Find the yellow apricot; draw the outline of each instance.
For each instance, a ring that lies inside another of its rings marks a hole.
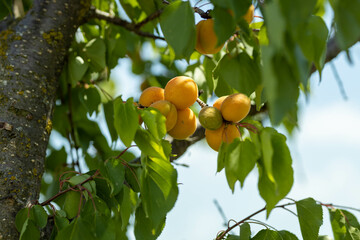
[[[235,125],[231,124],[223,124],[220,128],[216,130],[212,130],[206,129],[205,132],[205,137],[208,144],[213,150],[218,151],[222,142],[230,143],[236,138],[240,137],[240,134],[237,127]]]
[[[164,89],[163,89],[159,87],[148,87],[150,88],[146,88],[142,93],[139,100],[139,104],[145,107],[148,107],[153,103],[160,100],[164,100]]]
[[[221,105],[221,106],[220,110],[224,119],[228,121],[235,122],[235,123],[240,121],[244,118],[246,117],[249,112],[251,107],[251,103],[250,98],[245,95],[241,93],[234,93],[236,94],[232,94],[225,98]]]
[[[199,53],[204,54],[214,54],[220,51],[222,48],[224,44],[218,46],[218,39],[215,33],[214,28],[214,20],[212,19],[207,19],[199,22],[196,26],[196,44],[195,48]]]
[[[190,108],[185,108],[187,109],[179,110],[177,112],[177,121],[174,127],[168,132],[170,136],[171,136],[175,139],[185,139],[190,136],[195,132],[196,128],[196,117],[194,113]]]
[[[254,17],[254,12],[255,8],[253,4],[249,7],[249,8],[245,15],[243,17],[248,23],[249,24],[251,23]]]
[[[166,118],[166,130],[168,131],[172,129],[175,125],[177,121],[177,110],[175,106],[170,102],[165,100],[161,100],[151,104],[150,107],[152,107],[158,109]]]
[[[198,89],[197,85],[194,81],[194,80],[188,77],[184,76],[178,76],[173,78],[166,84],[164,92],[165,100],[166,100],[174,104],[177,109],[180,110],[185,109],[193,105],[198,97]]]
[[[219,111],[221,109],[221,105],[222,103],[228,95],[224,96],[223,96],[219,98],[213,103],[213,107],[217,108]]]

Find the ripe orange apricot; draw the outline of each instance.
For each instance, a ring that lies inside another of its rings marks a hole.
[[[153,103],[160,100],[164,100],[164,89],[163,89],[159,87],[153,87],[146,88],[142,93],[139,100],[139,104],[143,106],[148,107]]]
[[[214,20],[212,19],[207,19],[199,22],[196,26],[196,44],[195,49],[202,54],[214,54],[220,51],[222,48],[224,44],[218,46],[218,39],[215,33],[214,28]]]
[[[188,77],[184,76],[178,76],[173,78],[166,84],[164,92],[165,100],[169,101],[174,104],[177,109],[180,110],[185,109],[193,105],[198,97],[198,89],[197,85],[194,81],[194,80]]]
[[[166,130],[168,131],[172,129],[175,125],[177,121],[177,110],[175,106],[170,102],[165,100],[161,100],[151,104],[150,107],[152,107],[158,109],[166,118]]]
[[[255,8],[253,4],[249,7],[249,8],[245,15],[243,17],[248,23],[249,24],[251,23],[254,17],[254,12]]]
[[[250,110],[251,104],[250,98],[245,95],[241,93],[234,93],[236,94],[232,94],[225,98],[221,105],[221,106],[220,110],[224,119],[228,121],[234,122],[238,122],[242,120],[242,119],[246,117]]]
[[[213,150],[218,151],[222,142],[230,143],[236,138],[240,137],[240,134],[237,127],[235,125],[231,124],[223,124],[220,128],[216,130],[212,130],[206,129],[205,132],[205,137],[208,144]]]
[[[185,139],[190,136],[195,132],[196,128],[196,117],[194,113],[190,108],[185,108],[187,109],[179,110],[177,112],[177,121],[174,127],[168,132],[170,136],[171,136],[175,139]]]
[[[224,95],[226,96],[223,96],[219,98],[214,102],[213,107],[217,108],[219,111],[221,109],[221,105],[222,103],[228,95]]]

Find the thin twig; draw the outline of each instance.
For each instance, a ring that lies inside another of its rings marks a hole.
[[[338,72],[334,63],[332,62],[329,63],[334,75],[335,79],[337,83],[341,94],[344,100],[348,100],[347,94],[346,94],[344,86],[339,74],[338,73]]]
[[[217,235],[216,240],[220,240],[224,238],[226,234],[236,227],[248,220],[249,220],[254,216],[266,210],[266,206],[261,209],[248,216],[235,224],[228,228],[224,231],[218,236]],[[275,206],[274,208],[283,208],[287,206],[297,204],[293,202],[289,203],[288,203],[280,205]]]
[[[213,201],[218,211],[223,219],[224,223],[224,226],[227,226],[227,219],[224,212],[222,208],[216,199],[213,200]]]
[[[82,182],[78,184],[73,187],[71,187],[59,192],[58,193],[47,200],[39,204],[42,206],[48,205],[49,204],[54,200],[60,196],[70,191],[72,191],[81,186],[85,183],[95,179],[100,173],[99,169],[98,171],[97,169],[96,172],[91,176]]]

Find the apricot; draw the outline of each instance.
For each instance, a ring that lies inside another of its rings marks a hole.
[[[185,109],[193,105],[198,97],[198,89],[197,85],[194,81],[194,80],[188,77],[184,76],[178,76],[173,78],[166,84],[164,92],[165,100],[166,100],[174,104],[177,109],[180,110]]]
[[[224,123],[219,129],[215,130],[206,129],[205,132],[205,137],[208,144],[213,150],[218,151],[222,142],[230,143],[235,139],[240,137],[240,134],[237,127],[235,125],[231,124],[226,124]]]
[[[218,108],[216,109],[220,110],[222,102],[223,102],[228,95],[224,96],[223,96],[219,98],[214,102],[213,107]]]
[[[175,139],[185,139],[190,136],[195,132],[196,128],[196,117],[194,113],[190,108],[185,108],[187,109],[179,110],[177,112],[177,121],[175,125],[168,133],[171,136]]]
[[[251,103],[250,98],[245,95],[241,93],[234,93],[236,94],[232,94],[225,98],[221,105],[221,109],[220,110],[224,119],[231,122],[238,122],[245,118],[248,114],[250,110],[251,106]]]
[[[249,8],[246,13],[243,17],[248,23],[249,25],[253,20],[254,16],[254,12],[255,8],[253,4],[249,7]]]
[[[164,89],[157,87],[152,86],[154,87],[149,87],[144,90],[141,95],[139,100],[139,104],[145,107],[148,107],[153,103],[160,100],[164,100]]]
[[[201,109],[199,113],[199,120],[202,126],[206,129],[215,130],[221,127],[223,123],[223,119],[220,110],[214,107],[206,106]]]
[[[159,110],[166,118],[166,130],[168,131],[172,129],[175,125],[177,121],[177,110],[175,106],[170,102],[165,100],[161,100],[151,104],[150,107],[152,107]]]
[[[214,20],[212,19],[207,19],[199,22],[196,26],[196,44],[195,48],[199,53],[204,54],[214,54],[220,51],[222,48],[224,44],[218,46],[218,39],[215,33],[214,28]]]

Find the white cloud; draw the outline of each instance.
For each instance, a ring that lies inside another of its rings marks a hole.
[[[299,144],[327,144],[331,143],[342,144],[349,144],[353,146],[360,146],[360,130],[359,126],[360,120],[360,108],[356,108],[354,104],[349,104],[346,102],[341,102],[319,110],[319,108],[313,109],[312,108],[306,109],[306,113],[300,124],[300,129],[298,139]]]

